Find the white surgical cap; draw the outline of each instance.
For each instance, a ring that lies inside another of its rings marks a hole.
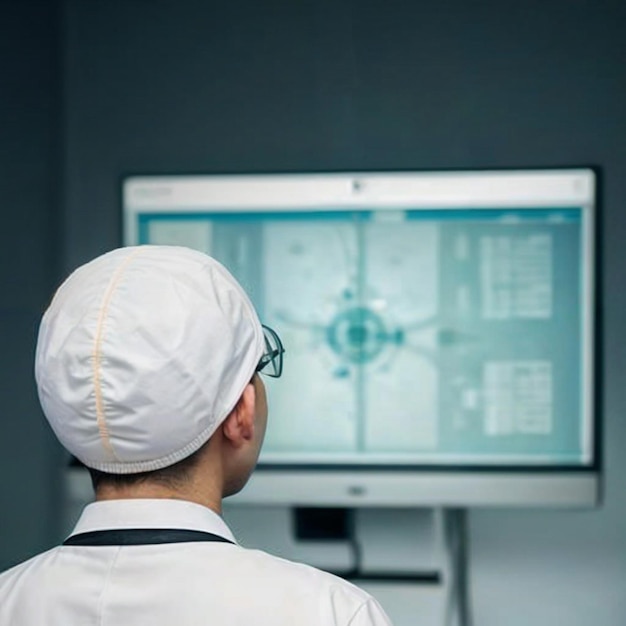
[[[51,427],[67,450],[89,467],[105,472],[122,474],[157,470],[191,455],[205,443],[232,410],[253,375],[264,348],[262,327],[250,301],[233,276],[213,258],[187,248],[170,246],[141,246],[116,249],[79,268],[60,286],[42,320],[37,345],[35,371],[40,402]]]

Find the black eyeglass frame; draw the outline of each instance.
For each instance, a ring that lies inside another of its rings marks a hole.
[[[283,355],[285,351],[283,344],[278,335],[273,329],[266,325],[262,325],[266,350],[260,359],[255,371],[257,373],[261,373],[269,377],[278,378],[281,376],[283,368]],[[266,371],[265,369],[271,362],[275,366]]]

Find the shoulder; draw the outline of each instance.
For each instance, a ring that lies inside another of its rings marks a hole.
[[[260,582],[260,592],[274,598],[275,602],[298,606],[307,611],[312,617],[311,623],[359,626],[373,625],[378,626],[389,626],[390,622],[377,602],[364,590],[344,579],[311,566],[277,557],[262,551],[239,548],[236,557],[231,564],[245,580],[248,576]]]
[[[318,588],[341,588],[347,593],[359,599],[369,597],[367,593],[341,577],[324,571],[309,565],[279,557],[263,551],[255,549],[241,548],[237,555],[240,560],[253,568],[260,568],[267,572],[280,576],[286,576],[295,585],[301,584],[312,585]]]
[[[0,573],[0,590],[4,586],[8,585],[11,581],[17,580],[30,571],[34,570],[41,563],[47,560],[52,556],[56,549],[57,548],[52,549],[34,556],[25,561],[15,565]]]
[[[25,585],[29,585],[29,590],[31,590],[30,583],[35,575],[36,576],[42,571],[41,566],[53,558],[56,548],[35,556],[0,573],[0,607],[6,607],[8,602],[7,598],[15,596]]]

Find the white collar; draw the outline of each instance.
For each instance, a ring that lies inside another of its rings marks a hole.
[[[126,499],[124,500],[111,500],[94,502],[86,506],[71,534],[75,534],[110,529],[149,528],[166,528],[198,530],[215,534],[236,543],[235,539],[222,517],[207,507],[189,501],[169,499]]]

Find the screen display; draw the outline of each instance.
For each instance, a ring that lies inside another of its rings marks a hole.
[[[586,466],[593,458],[593,428],[590,403],[592,263],[590,205],[582,196],[538,193],[536,199],[521,198],[514,188],[509,199],[504,192],[436,203],[429,195],[393,194],[389,185],[389,202],[379,193],[370,201],[307,198],[302,207],[295,192],[254,201],[196,196],[186,207],[181,197],[145,194],[132,214],[132,235],[126,243],[185,245],[214,256],[234,274],[250,296],[262,321],[277,331],[287,350],[282,378],[266,380],[271,415],[260,463],[277,465],[346,466]]]

